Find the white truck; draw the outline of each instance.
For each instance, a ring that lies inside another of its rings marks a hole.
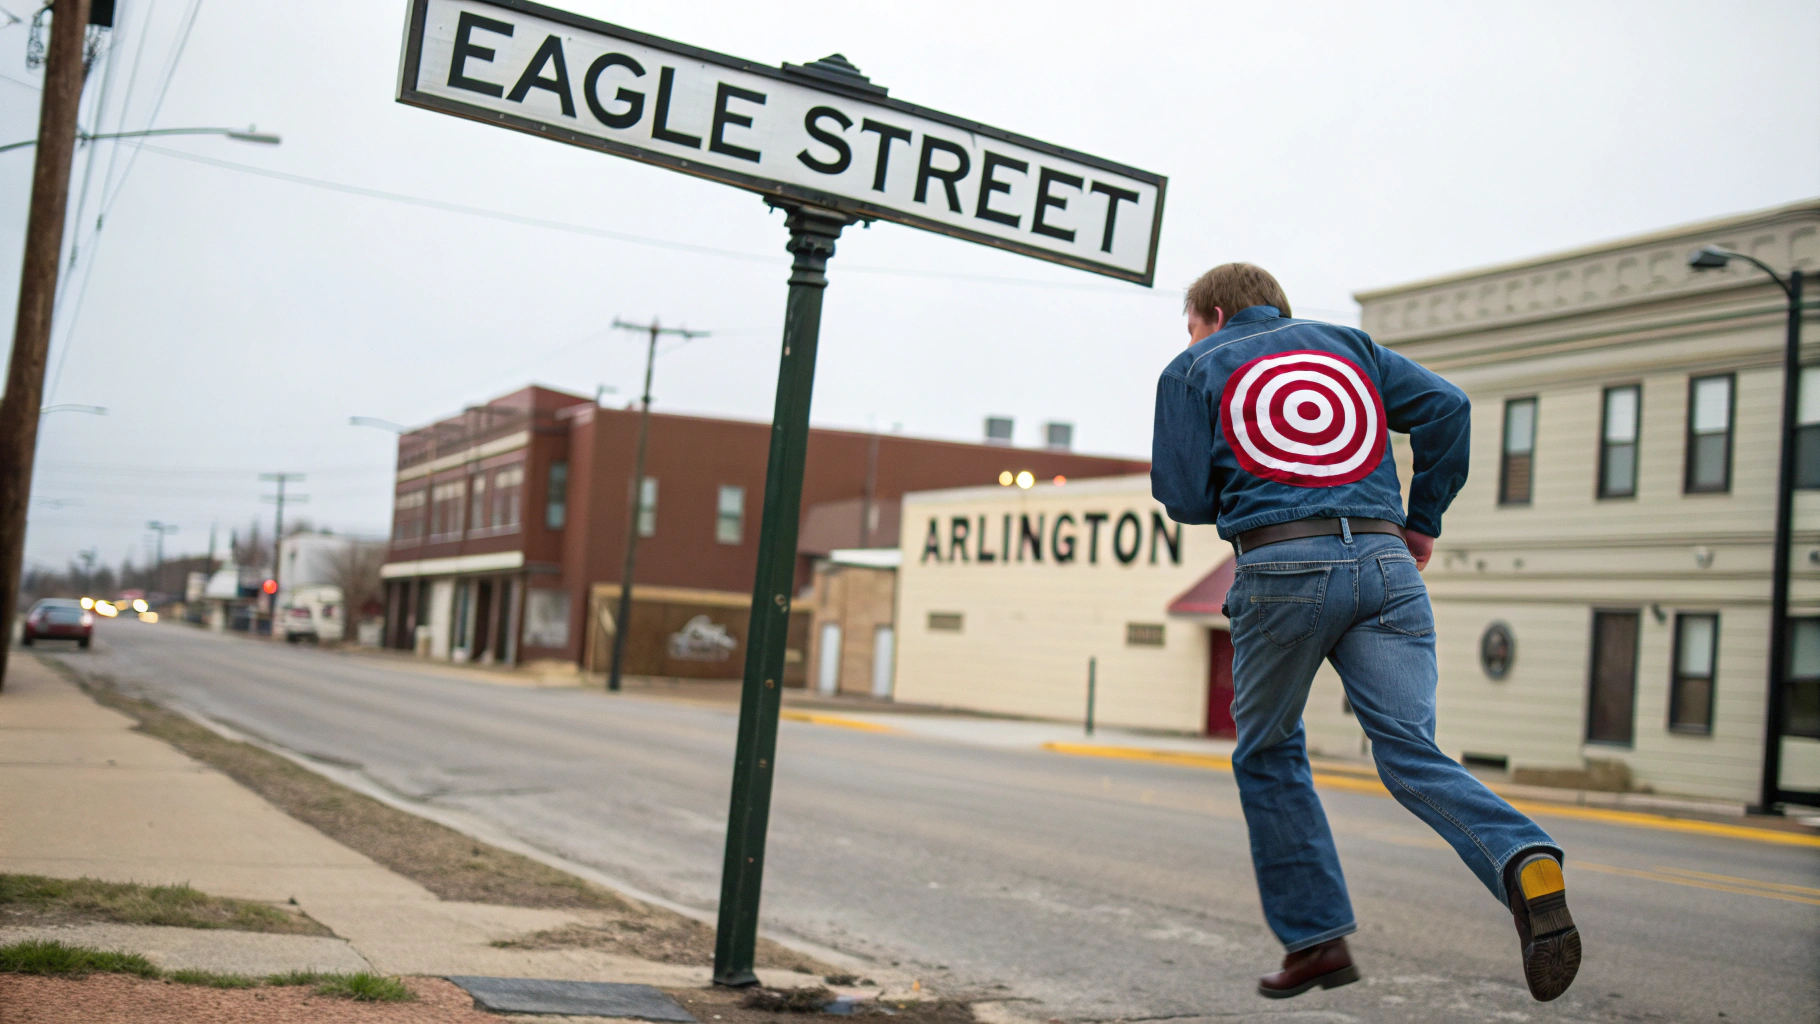
[[[315,643],[323,641],[338,642],[344,638],[346,614],[340,589],[333,585],[313,584],[299,587],[286,591],[279,618],[284,639],[290,643]]]

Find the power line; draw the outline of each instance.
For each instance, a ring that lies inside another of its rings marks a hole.
[[[99,247],[101,231],[107,217],[116,204],[130,176],[143,143],[142,139],[135,146],[117,183],[110,194],[104,179],[101,209],[93,235],[89,266],[78,289],[74,306],[68,318],[64,334],[64,343],[59,351],[47,394],[55,394],[76,336],[75,329],[84,306],[89,284],[93,277]],[[152,109],[144,127],[150,129],[157,119],[184,54],[203,0],[191,0],[182,29],[175,43]],[[121,119],[123,125],[127,113],[123,109]],[[136,58],[134,72],[138,70]]]

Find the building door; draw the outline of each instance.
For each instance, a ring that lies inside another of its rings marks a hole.
[[[889,698],[893,693],[894,651],[894,626],[882,625],[875,628],[875,633],[871,696],[879,698]]]
[[[1590,742],[1630,746],[1633,741],[1635,683],[1640,613],[1633,611],[1612,612],[1601,611],[1594,614],[1586,739]]]
[[[1230,631],[1210,628],[1209,633],[1210,660],[1206,728],[1207,736],[1230,738],[1237,737],[1231,708],[1234,694],[1232,667],[1233,661],[1233,649]]]
[[[818,692],[824,695],[832,695],[837,692],[838,686],[841,655],[841,625],[835,622],[828,622],[823,625],[820,640],[820,658],[818,667],[817,686]]]
[[[475,592],[474,627],[474,635],[471,647],[473,660],[477,662],[487,662],[492,634],[493,584],[488,580],[479,580],[473,584]]]

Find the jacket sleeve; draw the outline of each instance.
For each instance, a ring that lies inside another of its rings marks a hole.
[[[1389,429],[1410,435],[1413,458],[1406,523],[1409,529],[1438,538],[1441,532],[1441,517],[1467,479],[1470,454],[1470,401],[1461,389],[1406,357],[1380,346],[1377,350],[1382,390]]]
[[[1166,371],[1159,380],[1156,400],[1151,477],[1154,498],[1164,505],[1173,521],[1189,524],[1210,524],[1216,521],[1220,505],[1218,483],[1213,474],[1212,457],[1216,409],[1206,393],[1177,374]]]

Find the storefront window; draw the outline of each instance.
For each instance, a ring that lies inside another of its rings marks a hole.
[[[562,529],[566,522],[566,512],[568,481],[568,463],[563,459],[552,463],[550,467],[546,495],[545,520],[546,528],[553,530]]]
[[[1689,396],[1689,425],[1685,490],[1690,493],[1729,492],[1734,376],[1727,374],[1691,379]]]
[[[719,489],[717,511],[716,538],[719,543],[737,545],[743,541],[743,523],[744,487],[723,485]]]
[[[639,537],[654,537],[657,510],[658,482],[656,478],[644,477],[639,504],[638,527]]]
[[[1806,489],[1820,489],[1820,366],[1802,367],[1799,381],[1798,424],[1796,438],[1797,463],[1796,487]]]
[[[1600,467],[1599,494],[1600,498],[1634,497],[1636,493],[1638,454],[1640,385],[1626,385],[1605,389]]]
[[[1530,504],[1532,498],[1533,461],[1537,410],[1537,398],[1531,397],[1507,401],[1505,407],[1503,444],[1499,496],[1500,505]]]
[[[520,505],[523,477],[523,465],[515,465],[496,471],[493,480],[493,509],[491,525],[496,529],[515,530],[520,524]]]
[[[1711,734],[1715,688],[1716,644],[1719,616],[1712,614],[1682,614],[1676,616],[1674,673],[1671,683],[1669,728],[1677,733]]]
[[[1820,739],[1820,618],[1807,617],[1791,619],[1791,647],[1783,731],[1784,735]]]
[[[485,528],[488,524],[486,499],[487,493],[487,476],[483,473],[477,473],[471,477],[472,509],[470,516],[471,528],[477,530]]]

